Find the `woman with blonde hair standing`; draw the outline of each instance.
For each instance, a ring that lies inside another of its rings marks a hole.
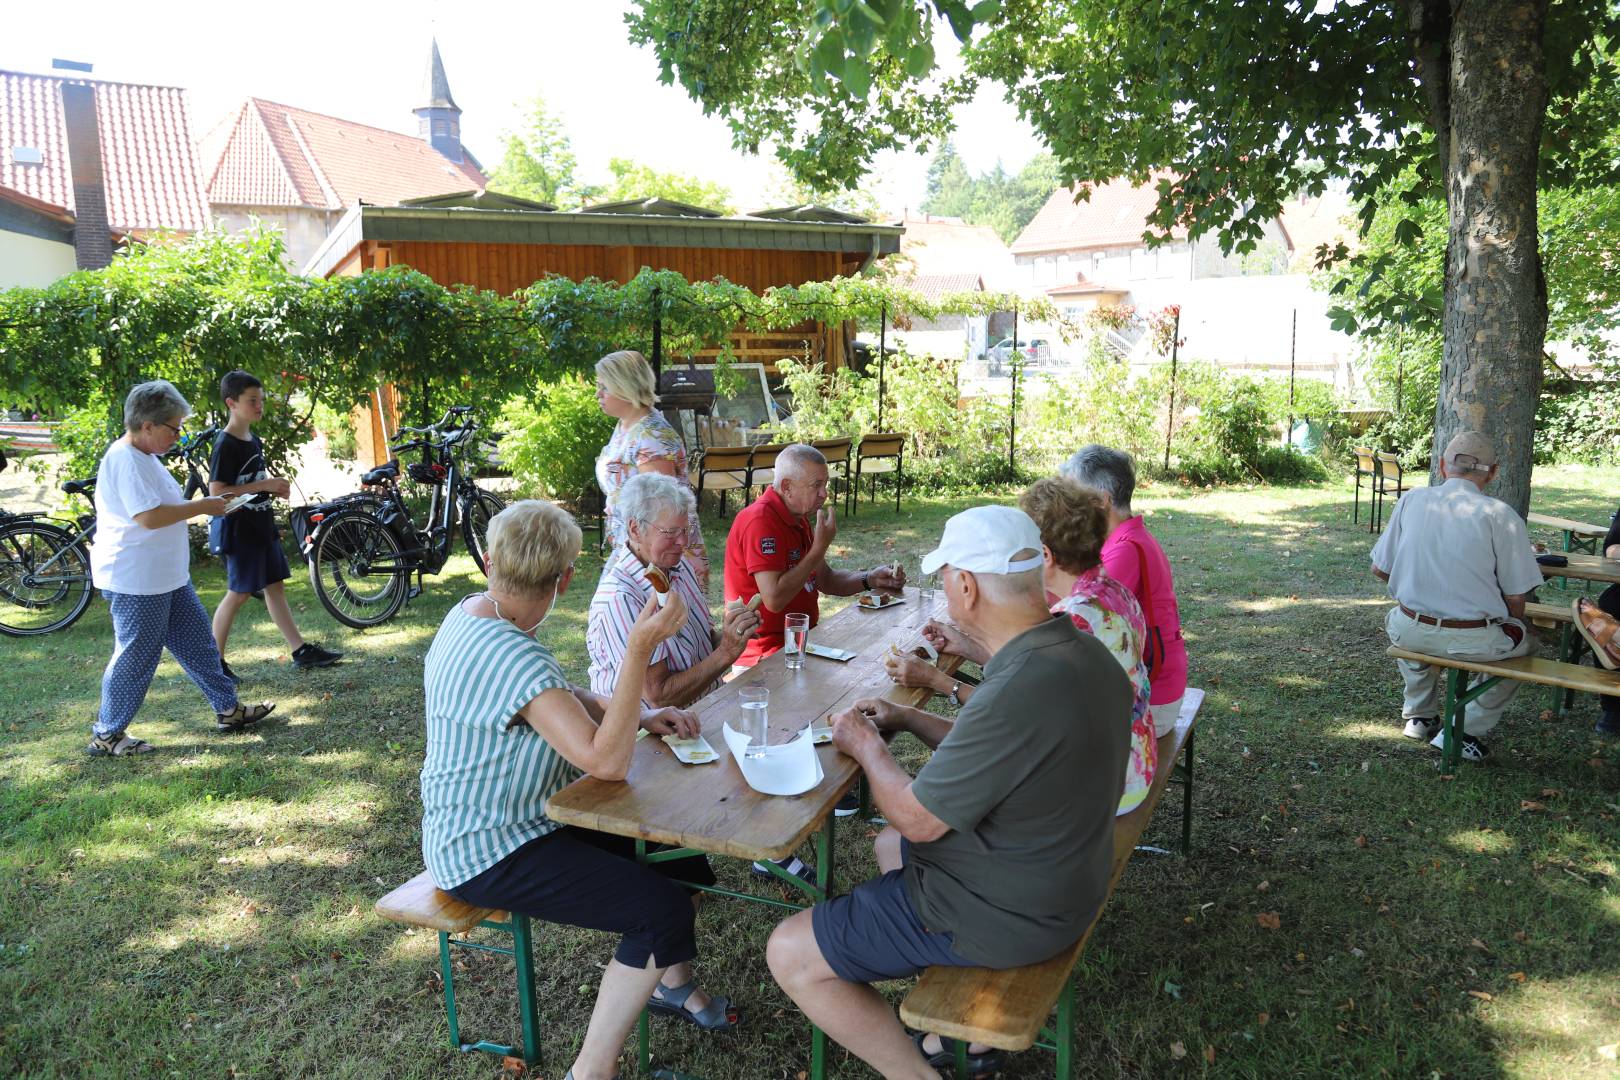
[[[604,497],[605,530],[616,552],[626,543],[626,525],[616,508],[620,488],[633,476],[645,472],[668,474],[690,489],[686,451],[678,432],[655,407],[656,387],[653,372],[645,357],[636,350],[620,350],[604,356],[595,364],[597,399],[603,412],[617,421],[614,433],[596,460],[596,476]],[[686,553],[701,586],[707,588],[708,562],[695,508],[689,526]]]

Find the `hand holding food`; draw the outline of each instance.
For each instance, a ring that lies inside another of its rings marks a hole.
[[[937,668],[918,657],[901,653],[892,645],[890,653],[885,659],[885,665],[888,675],[899,686],[935,689],[933,675],[938,672]]]
[[[641,721],[641,726],[651,733],[657,735],[672,735],[681,739],[690,739],[698,737],[701,733],[701,725],[695,713],[689,710],[674,708],[662,708],[644,711]]]
[[[860,749],[871,739],[880,738],[871,719],[857,708],[851,707],[834,714],[832,718],[832,733],[833,741],[841,751],[853,757],[858,757]]]
[[[688,610],[679,595],[670,593],[665,604],[660,604],[655,596],[649,597],[630,632],[630,644],[650,650],[674,635],[686,621]]]
[[[867,718],[878,731],[886,731],[898,729],[902,714],[896,705],[884,699],[872,698],[863,698],[855,701],[852,708]]]
[[[671,583],[667,574],[662,568],[655,565],[648,565],[643,573],[653,588],[658,605],[662,607],[666,605],[669,598]]]

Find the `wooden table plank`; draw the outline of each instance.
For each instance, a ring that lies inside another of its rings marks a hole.
[[[863,697],[884,697],[907,704],[918,704],[928,693],[895,687],[887,676],[883,658],[891,641],[904,647],[919,640],[920,618],[917,590],[906,589],[906,602],[883,610],[864,610],[852,603],[811,630],[810,641],[855,651],[860,655],[845,664],[807,655],[802,669],[789,672],[780,651],[693,705],[718,762],[693,766],[681,765],[660,739],[645,738],[637,744],[626,780],[617,783],[585,776],[548,799],[547,814],[555,821],[625,836],[759,861],[781,859],[796,850],[818,827],[857,778],[858,765],[830,744],[816,748],[825,776],[820,786],[800,796],[764,796],[748,786],[724,741],[723,724],[740,719],[739,693],[744,686],[765,686],[771,690],[770,723],[772,742],[779,741]],[[954,671],[960,660],[952,656],[941,660],[947,671]],[[932,611],[943,617],[942,597]]]
[[[1613,560],[1594,555],[1571,552],[1562,554],[1567,560],[1567,566],[1540,566],[1545,577],[1566,577],[1601,582],[1620,583],[1620,560]]]
[[[1529,523],[1572,533],[1584,537],[1601,537],[1607,534],[1607,527],[1578,521],[1566,518],[1532,512],[1526,516]]]
[[[1620,673],[1585,667],[1535,656],[1525,656],[1493,661],[1476,661],[1450,657],[1433,656],[1391,646],[1387,651],[1391,657],[1437,666],[1506,677],[1516,680],[1595,694],[1620,695]]]

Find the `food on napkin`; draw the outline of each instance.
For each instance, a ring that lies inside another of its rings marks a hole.
[[[682,763],[692,765],[712,762],[718,760],[718,755],[704,737],[700,736],[690,739],[682,739],[672,735],[666,735],[662,737],[665,743]]]
[[[663,607],[667,604],[670,586],[670,579],[663,569],[655,565],[648,565],[643,573],[654,589],[659,607]]]

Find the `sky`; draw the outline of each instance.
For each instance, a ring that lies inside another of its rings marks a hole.
[[[731,149],[728,126],[703,112],[680,88],[661,84],[652,51],[631,47],[622,19],[629,0],[489,0],[477,5],[430,0],[396,0],[388,4],[295,0],[259,7],[176,0],[79,0],[67,18],[53,4],[13,4],[0,37],[0,69],[47,74],[53,57],[92,63],[97,78],[183,87],[188,91],[194,134],[198,139],[244,98],[254,96],[414,135],[430,41],[436,35],[454,99],[462,110],[462,140],[489,171],[500,159],[504,133],[522,127],[524,105],[538,94],[565,124],[584,180],[606,180],[611,157],[629,157],[661,171],[680,171],[724,183],[744,210],[764,207],[774,172],[770,155],[748,156]],[[1014,172],[1042,148],[1033,131],[993,89],[958,112],[955,145],[972,172],[982,173],[997,163]],[[923,199],[928,155],[887,153],[879,159],[868,185],[890,213],[917,207]],[[947,30],[935,45],[955,43]]]

